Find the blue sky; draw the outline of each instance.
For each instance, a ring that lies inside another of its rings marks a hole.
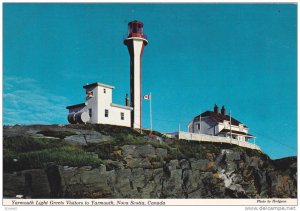
[[[67,113],[66,106],[83,102],[85,95],[83,85],[97,81],[115,86],[113,97],[114,103],[124,104],[125,94],[129,92],[129,54],[122,41],[127,31],[127,22],[137,19],[144,23],[144,31],[148,36],[149,44],[145,48],[143,58],[143,95],[152,92],[153,118],[153,129],[160,131],[176,131],[179,125],[184,131],[189,121],[201,112],[212,110],[215,103],[232,111],[232,116],[247,125],[263,150],[273,158],[296,155],[297,147],[297,46],[296,39],[297,25],[296,20],[297,8],[295,4],[114,4],[20,4],[6,3],[3,7],[3,82],[4,86],[3,117],[4,124],[67,124]],[[149,101],[143,101],[143,126],[149,128]]]

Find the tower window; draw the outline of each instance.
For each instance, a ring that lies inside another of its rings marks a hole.
[[[104,87],[103,92],[106,93],[106,89]]]
[[[197,129],[200,130],[200,124],[198,123],[197,125]]]
[[[121,112],[121,120],[124,120],[124,114],[125,113]]]
[[[92,117],[92,109],[89,109],[89,116]]]
[[[105,109],[105,117],[108,117],[109,116],[109,112],[108,109]]]
[[[86,99],[92,98],[93,96],[93,91],[86,91]]]

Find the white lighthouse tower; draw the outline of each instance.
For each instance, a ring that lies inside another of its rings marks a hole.
[[[141,61],[144,48],[148,43],[147,37],[143,31],[143,23],[137,20],[128,23],[128,36],[124,39],[124,43],[128,48],[130,56],[130,106],[134,108],[131,113],[131,127],[134,128],[141,129],[142,127],[142,80],[141,82],[142,76],[142,66]]]

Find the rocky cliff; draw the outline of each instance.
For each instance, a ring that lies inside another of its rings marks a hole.
[[[158,133],[152,136],[142,135],[128,128],[103,125],[44,125],[17,126],[4,126],[3,152],[4,156],[4,198],[10,198],[19,195],[30,198],[273,198],[297,198],[297,158],[293,157],[277,160],[272,160],[266,155],[260,152],[231,145],[194,142],[169,139]]]

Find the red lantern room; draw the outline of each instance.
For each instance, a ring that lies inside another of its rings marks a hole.
[[[144,39],[146,41],[146,45],[148,41],[147,42],[147,37],[144,33],[143,28],[143,23],[139,21],[135,20],[133,21],[128,23],[128,34],[127,39],[130,38],[134,38],[132,37],[136,38],[136,37]]]

